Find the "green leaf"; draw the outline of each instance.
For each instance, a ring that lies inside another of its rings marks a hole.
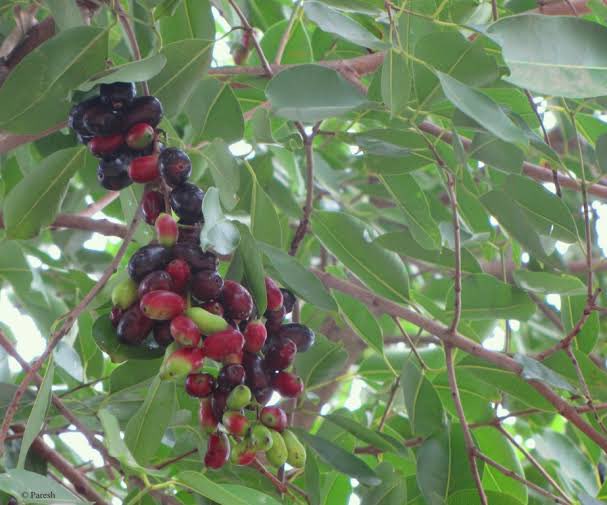
[[[308,18],[320,27],[323,31],[334,34],[348,41],[360,46],[372,49],[381,50],[386,48],[387,44],[376,37],[356,21],[341,13],[317,1],[309,1],[304,4],[304,11]]]
[[[596,158],[600,168],[603,173],[607,173],[607,134],[603,134],[596,140],[595,149]]]
[[[408,276],[405,266],[397,255],[387,251],[371,241],[370,231],[365,223],[352,216],[338,212],[323,212],[314,212],[311,220],[313,232],[323,245],[368,287],[375,292],[392,300],[401,303],[406,302],[408,297]]]
[[[26,499],[31,498],[30,503],[35,503],[35,493],[45,494],[53,494],[55,503],[67,503],[75,505],[87,505],[90,503],[81,499],[76,495],[69,491],[66,487],[52,479],[33,472],[21,469],[9,469],[0,475],[0,490],[5,492],[20,499]]]
[[[425,503],[432,505],[438,505],[443,503],[448,491],[450,472],[450,435],[449,431],[443,428],[443,431],[426,439],[422,445],[417,449],[417,469],[416,473],[417,483],[422,495],[425,499]]]
[[[104,83],[123,82],[139,82],[146,81],[157,75],[163,68],[166,63],[166,59],[162,54],[157,54],[144,59],[128,63],[110,68],[94,76],[78,87],[83,91],[89,91],[100,84]]]
[[[298,353],[296,357],[295,368],[304,382],[306,389],[312,388],[329,380],[334,378],[343,371],[343,368],[348,358],[348,354],[341,343],[332,342],[322,335],[317,334],[315,343],[309,350],[304,353]]]
[[[208,78],[201,81],[189,98],[186,108],[186,113],[189,117],[192,129],[192,144],[198,144],[203,141],[219,138],[228,143],[236,142],[242,138],[244,131],[244,121],[240,105],[229,84],[215,79]]]
[[[240,181],[239,166],[231,153],[227,144],[221,139],[217,139],[198,152],[209,166],[215,185],[219,191],[222,204],[228,210],[233,210],[238,201],[237,193],[240,185]]]
[[[471,149],[468,151],[468,155],[472,158],[483,162],[495,168],[513,173],[520,173],[524,159],[524,152],[516,146],[486,133],[480,132],[473,137]]]
[[[561,96],[571,98],[588,98],[607,94],[607,57],[603,50],[607,42],[607,28],[598,23],[575,17],[524,14],[502,18],[487,29],[486,34],[502,47],[502,55],[510,71],[510,75],[504,79],[517,86],[529,89],[540,94]],[[547,39],[552,43],[546,44]]]
[[[266,95],[275,114],[286,119],[308,123],[314,123],[330,117],[342,115],[352,111],[366,103],[366,99],[352,84],[347,81],[336,71],[319,65],[300,65],[282,71],[272,78],[266,89]]]
[[[371,486],[376,486],[380,484],[381,480],[376,474],[364,461],[330,441],[324,438],[306,432],[300,429],[295,429],[298,436],[306,445],[310,447],[328,464],[333,468],[360,481],[362,483]]]
[[[360,338],[382,356],[384,351],[382,329],[379,325],[375,317],[365,304],[340,292],[334,291],[333,296],[339,306],[340,312],[344,318]]]
[[[379,178],[387,190],[403,212],[410,231],[417,243],[426,249],[435,250],[440,249],[441,245],[441,238],[440,231],[438,226],[432,217],[427,199],[424,192],[418,185],[413,176],[406,174],[398,175],[380,175]]]
[[[209,0],[179,0],[177,6],[172,15],[161,17],[160,22],[160,30],[162,37],[163,44],[166,45],[185,39],[194,39],[215,40],[215,24]],[[154,17],[158,19],[158,12],[154,11]]]
[[[149,380],[156,375],[162,362],[161,358],[154,360],[143,360],[131,359],[113,369],[110,375],[109,384],[109,392],[112,394],[129,387]]]
[[[523,133],[510,119],[504,112],[499,105],[486,95],[472,88],[453,78],[447,74],[437,71],[436,73],[439,79],[444,92],[447,97],[453,104],[456,107],[472,119],[479,123],[495,136],[507,142],[515,143],[528,144],[527,139]]]
[[[116,417],[112,415],[108,409],[105,408],[100,410],[97,414],[101,422],[103,429],[105,444],[108,450],[109,454],[119,460],[122,465],[135,470],[143,470],[136,461],[126,444],[120,435],[120,427]]]
[[[42,228],[53,222],[59,211],[71,178],[84,162],[86,153],[85,148],[79,147],[58,151],[43,160],[36,170],[29,172],[13,189],[5,200],[3,207],[5,224],[7,236],[14,239],[26,239],[35,237]]]
[[[74,9],[72,5],[61,0],[44,0],[44,2],[48,8],[59,30],[65,30],[79,26],[84,25],[83,16],[80,9]]]
[[[393,48],[386,53],[381,73],[381,91],[383,102],[393,115],[397,115],[406,107],[409,97],[411,86],[412,77],[407,58]]]
[[[282,245],[282,237],[281,224],[275,207],[272,201],[260,185],[256,174],[248,162],[244,161],[252,179],[251,190],[251,208],[250,212],[251,218],[251,231],[256,240],[264,242],[279,249]]]
[[[401,449],[402,447],[395,446],[381,433],[370,429],[366,427],[354,420],[349,416],[337,413],[334,413],[323,416],[328,420],[347,431],[360,440],[380,450],[389,452]]]
[[[176,385],[174,381],[163,381],[157,376],[151,384],[146,397],[140,408],[129,421],[126,427],[124,441],[138,463],[146,465],[156,453],[161,444],[164,433],[176,409]]]
[[[200,233],[201,246],[205,251],[211,249],[221,255],[227,255],[232,253],[237,247],[240,241],[240,233],[237,226],[231,221],[227,219],[223,213],[219,199],[219,191],[214,187],[209,187],[206,192],[203,199],[202,207],[204,218],[204,223]]]
[[[267,258],[272,267],[275,269],[282,283],[302,299],[324,310],[331,311],[337,310],[337,305],[332,297],[318,278],[301,264],[297,259],[289,255],[282,250],[261,242],[257,243],[260,250]]]
[[[307,454],[304,474],[305,482],[305,488],[310,499],[310,505],[321,505],[321,479],[320,470],[316,454],[311,452]]]
[[[265,284],[265,274],[260,250],[248,227],[240,223],[237,224],[240,233],[241,239],[238,247],[240,255],[243,261],[244,269],[244,276],[246,281],[246,285],[252,295],[259,314],[264,314],[267,306],[267,296]]]
[[[387,462],[382,462],[375,470],[382,480],[381,484],[368,490],[362,497],[361,501],[361,505],[401,505],[407,503],[407,486],[405,481],[401,475],[395,471],[391,464]]]
[[[522,377],[527,380],[536,380],[544,383],[556,388],[564,390],[576,394],[578,390],[562,376],[549,368],[540,362],[523,354],[516,353],[514,358],[523,368],[521,374]]]
[[[444,413],[441,401],[432,384],[425,376],[414,356],[410,353],[407,357],[404,363],[400,382],[403,390],[405,404],[413,433],[420,436],[428,435],[445,429],[444,418]]]
[[[587,301],[585,296],[561,296],[561,320],[564,326],[565,334],[571,332],[581,318],[585,309]],[[582,328],[573,341],[573,346],[587,353],[591,352],[598,340],[600,328],[599,314],[595,310],[589,316]]]
[[[518,288],[502,282],[490,274],[475,274],[465,278],[462,283],[462,304],[461,313],[463,319],[481,320],[512,319],[523,321],[530,319],[536,311],[536,305],[526,292]],[[453,314],[454,299],[452,288],[447,295],[447,305],[446,310],[447,314]]]
[[[564,295],[582,295],[586,293],[586,285],[578,278],[570,275],[542,272],[537,272],[526,270],[517,270],[513,272],[513,279],[519,287],[528,291],[540,294],[549,294],[554,293]]]
[[[82,26],[60,32],[30,53],[11,71],[0,89],[0,129],[16,133],[39,133],[65,120],[71,107],[69,93],[93,75],[104,69],[107,52],[108,30],[89,26]]]
[[[98,347],[109,355],[113,362],[120,362],[129,359],[155,359],[164,355],[164,350],[160,348],[155,344],[150,343],[149,339],[145,341],[139,346],[131,346],[124,344],[119,340],[114,327],[109,319],[108,314],[103,314],[94,322],[92,331],[95,341]]]
[[[32,444],[44,426],[46,414],[51,400],[54,375],[54,362],[51,358],[42,383],[40,387],[26,425],[22,438],[18,461],[16,469],[23,470],[28,452]]]
[[[482,505],[476,489],[459,490],[448,497],[447,505]],[[491,505],[525,505],[527,501],[520,501],[508,494],[501,493],[486,490],[486,495],[488,500]],[[497,474],[497,472],[486,466],[486,475],[493,474],[491,475]],[[510,480],[507,482],[516,485],[520,485],[516,481]]]
[[[359,13],[373,15],[377,15],[383,12],[383,6],[376,0],[322,0],[323,3],[343,11],[348,12]]]
[[[166,58],[167,62],[162,71],[149,82],[150,90],[162,103],[166,114],[170,117],[177,115],[182,109],[200,81],[205,76],[211,60],[213,41],[197,39],[189,39],[175,42],[167,45],[163,48],[162,53]]]
[[[289,36],[282,55],[281,64],[294,64],[311,63],[314,59],[310,36],[302,20],[297,20],[291,28]],[[266,57],[270,62],[275,60],[283,37],[289,26],[289,19],[283,19],[273,25],[264,32],[263,37],[260,43]],[[256,66],[261,64],[257,51],[252,51],[246,63],[252,66]]]

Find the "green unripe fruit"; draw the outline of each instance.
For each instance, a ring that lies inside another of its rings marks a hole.
[[[261,424],[257,424],[252,427],[250,435],[250,445],[256,450],[264,452],[270,450],[273,444],[273,439],[271,431],[266,427]]]
[[[238,385],[232,390],[227,398],[226,404],[229,410],[239,410],[245,408],[251,401],[252,396],[251,391],[246,385]]]
[[[288,452],[284,440],[282,436],[279,432],[271,430],[270,433],[272,437],[273,442],[271,447],[266,453],[266,458],[273,466],[278,467],[282,466],[287,460],[288,456]]]
[[[186,310],[185,314],[191,319],[193,320],[200,330],[203,335],[209,335],[223,331],[228,329],[229,325],[223,317],[216,315],[199,307],[193,307]]]
[[[249,445],[248,441],[242,439],[242,441],[232,445],[232,451],[230,457],[231,463],[238,465],[248,465],[252,463],[255,459],[256,454],[254,449]]]
[[[306,458],[306,449],[293,432],[289,430],[287,430],[282,434],[286,446],[288,455],[287,460],[288,464],[296,468],[302,468],[305,466]]]
[[[131,278],[127,278],[115,286],[111,295],[112,304],[119,307],[124,310],[128,309],[138,298],[137,285]]]

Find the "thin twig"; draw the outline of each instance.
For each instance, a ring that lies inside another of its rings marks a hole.
[[[397,317],[392,317],[399,330],[405,339],[408,345],[420,364],[422,370],[427,370],[428,367],[419,353],[417,349],[415,344],[408,333],[404,328]]]
[[[395,397],[400,385],[400,377],[396,377],[391,387],[388,399],[385,410],[380,420],[378,427],[378,431],[381,432],[384,427],[395,400]]]
[[[548,306],[538,297],[533,293],[529,292],[528,294],[540,310],[552,323],[560,332],[565,331],[562,323],[558,316],[558,314]]]
[[[265,467],[259,460],[255,459],[251,466],[261,473],[263,475],[272,483],[279,493],[283,494],[287,492],[287,485],[266,469]]]
[[[294,6],[287,26],[280,40],[277,50],[274,62],[277,65],[281,63],[282,58],[290,37],[291,32],[297,20],[298,15],[301,4],[303,0],[299,0]]]
[[[193,448],[195,449],[190,450],[175,457],[169,459],[161,463],[155,465],[154,468],[158,469],[162,469],[172,464],[181,460],[198,452],[198,448]]]
[[[110,191],[103,196],[103,197],[96,201],[92,203],[84,210],[76,214],[83,217],[90,217],[106,208],[110,204],[120,196],[120,192],[116,191]]]
[[[492,19],[493,21],[497,21],[499,16],[498,8],[497,4],[497,0],[491,0],[492,12]]]

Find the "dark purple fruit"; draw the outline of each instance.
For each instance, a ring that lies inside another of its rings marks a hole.
[[[109,316],[111,322],[114,327],[118,327],[117,326],[124,313],[124,310],[117,306],[114,306],[111,311]]]
[[[156,321],[154,325],[153,332],[154,339],[160,347],[166,347],[174,341],[170,328],[170,321]]]
[[[142,247],[137,251],[133,255],[130,259],[128,265],[128,272],[130,277],[137,282],[141,281],[145,276],[152,272],[163,269],[171,258],[170,250],[162,246],[150,244]]]
[[[99,88],[101,100],[106,104],[110,105],[115,110],[123,109],[126,105],[130,104],[136,95],[136,89],[134,83],[118,82],[109,84],[105,83],[101,84]]]
[[[218,431],[210,435],[206,453],[204,459],[204,463],[208,468],[219,469],[227,463],[230,455],[230,443],[226,434]]]
[[[243,366],[245,367],[246,375],[246,383],[253,392],[270,387],[270,380],[265,369],[264,370],[262,358],[254,354],[245,352],[243,356]]]
[[[160,172],[165,182],[171,187],[176,187],[185,183],[191,174],[192,170],[192,165],[189,156],[183,151],[177,148],[167,148],[160,154],[159,163]]]
[[[194,296],[201,302],[205,302],[217,299],[221,294],[224,282],[220,274],[214,270],[202,270],[197,272],[192,276],[191,283],[191,290]]]
[[[293,341],[297,346],[297,352],[305,352],[314,344],[315,338],[314,332],[306,326],[298,323],[289,323],[281,326],[278,335],[282,340],[289,339]]]
[[[239,385],[244,384],[246,372],[243,366],[238,364],[231,364],[223,367],[220,371],[217,381],[220,388],[229,391]]]
[[[261,405],[266,405],[270,400],[274,391],[271,387],[267,387],[257,390],[253,391],[253,394],[257,402]]]
[[[185,183],[171,190],[170,197],[170,202],[173,209],[183,223],[188,224],[193,224],[202,221],[202,204],[204,193],[198,186],[189,183]]]
[[[151,190],[153,191],[147,191],[144,196],[142,206],[142,212],[146,223],[152,226],[154,225],[157,218],[161,213],[166,211],[165,203],[163,195],[158,191]]]
[[[123,130],[127,130],[131,127],[138,123],[145,123],[155,127],[160,123],[163,115],[163,109],[159,100],[152,96],[143,96],[134,99],[125,111],[122,122]]]
[[[125,312],[117,326],[117,335],[121,342],[130,345],[138,345],[148,336],[154,325],[154,321],[146,317],[144,313],[140,309],[138,304],[135,304]]]
[[[68,120],[68,125],[76,134],[84,139],[94,136],[92,134],[85,125],[83,119],[85,114],[90,108],[101,104],[101,100],[99,96],[95,96],[79,103],[73,106],[70,112]]]
[[[215,389],[212,396],[212,404],[211,402],[214,417],[217,419],[222,419],[223,414],[226,409],[227,399],[230,392],[220,389]]]
[[[266,328],[269,335],[275,335],[279,332],[282,325],[283,320],[286,315],[286,310],[284,306],[274,311],[266,311],[265,315],[266,317]]]
[[[199,246],[188,243],[177,243],[172,249],[173,258],[177,259],[181,259],[187,262],[194,273],[201,270],[217,270],[219,263],[217,258],[212,252],[203,252]]]
[[[90,107],[89,107],[83,116],[83,121],[84,125],[89,132],[96,136],[106,136],[116,134],[121,132],[121,119],[119,115],[114,112],[110,106],[103,103],[99,103]]]
[[[172,291],[174,286],[172,278],[170,274],[163,270],[159,270],[147,274],[141,281],[138,287],[138,295],[140,299],[148,292],[159,290]]]
[[[178,222],[179,229],[179,233],[178,242],[189,243],[196,245],[200,245],[200,233],[201,229],[200,224],[196,223],[197,224],[191,225],[187,224],[180,219]]]
[[[221,300],[228,317],[238,320],[244,320],[249,318],[253,310],[253,300],[251,295],[247,289],[239,283],[231,280],[225,280],[221,295]]]
[[[296,302],[296,298],[294,294],[290,291],[284,288],[279,288],[283,295],[283,306],[287,315],[292,312]]]
[[[265,356],[264,365],[268,370],[275,371],[285,370],[287,368],[293,363],[298,350],[297,345],[290,339],[287,338],[281,339],[278,342],[271,346]]]
[[[124,154],[110,160],[101,160],[97,169],[97,177],[101,185],[108,190],[118,191],[128,186],[132,183],[128,173],[128,168],[130,161],[130,157]]]

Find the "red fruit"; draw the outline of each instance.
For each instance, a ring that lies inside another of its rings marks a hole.
[[[242,364],[243,355],[243,351],[242,350],[236,353],[231,353],[227,355],[226,356],[223,360],[224,365],[238,364],[238,365]]]
[[[280,306],[277,310],[273,311],[266,311],[265,315],[266,319],[266,328],[269,335],[276,335],[280,330],[283,321],[286,315],[286,310],[284,306]]]
[[[213,392],[212,399],[212,410],[214,415],[216,419],[222,419],[223,414],[226,409],[227,400],[229,392],[217,389]]]
[[[278,332],[278,337],[283,340],[288,339],[292,340],[296,344],[298,352],[305,352],[315,343],[315,334],[311,329],[304,325],[298,323],[282,324]]]
[[[141,183],[147,183],[159,178],[158,159],[158,154],[153,154],[151,155],[138,157],[132,160],[129,166],[128,171],[130,177],[134,182]]]
[[[160,369],[160,376],[162,380],[184,377],[189,374],[197,372],[203,365],[205,354],[200,348],[182,348],[176,350],[169,356],[165,360]]]
[[[165,212],[166,209],[163,195],[158,191],[149,191],[144,194],[142,205],[142,213],[147,224],[154,225],[157,218],[161,212]]]
[[[267,369],[274,371],[283,370],[289,367],[293,362],[297,353],[297,345],[291,339],[282,339],[272,345],[265,356],[265,362],[264,364]]]
[[[164,246],[172,246],[177,242],[178,232],[177,224],[171,215],[162,212],[157,218],[155,222],[155,228],[158,240],[159,243]]]
[[[283,306],[283,295],[280,289],[274,281],[274,280],[269,277],[265,277],[265,283],[267,295],[267,310],[272,311],[276,310]]]
[[[244,367],[240,364],[230,364],[223,367],[220,371],[217,382],[220,388],[229,391],[239,385],[244,383],[246,373]]]
[[[140,300],[140,307],[142,311],[148,318],[156,320],[171,320],[182,313],[186,307],[186,303],[183,297],[171,291],[158,290],[146,293]]]
[[[124,312],[120,307],[116,306],[114,307],[113,307],[110,313],[110,320],[113,326],[117,327],[120,320]]]
[[[220,296],[224,283],[224,282],[220,274],[214,270],[202,270],[193,274],[191,281],[191,289],[192,293],[199,301],[204,302],[216,299]]]
[[[244,331],[245,345],[245,350],[252,353],[259,352],[263,347],[267,338],[267,330],[263,323],[259,319],[248,323]]]
[[[232,461],[239,465],[245,466],[249,465],[255,461],[256,456],[256,452],[253,450],[247,450],[236,455],[236,459],[232,459]],[[231,457],[234,458],[234,456]]]
[[[138,305],[134,304],[129,309],[125,311],[120,320],[117,327],[116,332],[120,341],[129,345],[139,345],[148,335],[153,328],[154,322],[143,313]]]
[[[230,451],[230,443],[226,434],[221,432],[216,432],[210,435],[208,445],[207,452],[204,458],[204,464],[208,467],[214,469],[218,469],[224,466],[229,459]]]
[[[243,320],[248,319],[252,312],[253,308],[253,301],[252,297],[246,288],[237,282],[229,280],[225,280],[221,295],[222,299],[222,303],[228,317],[238,320]]]
[[[260,419],[263,424],[269,428],[273,429],[280,432],[284,431],[288,426],[288,419],[287,415],[284,410],[279,407],[275,406],[268,406],[261,409]]]
[[[124,141],[122,134],[116,134],[114,135],[93,137],[88,144],[88,146],[92,154],[99,157],[112,154],[118,150],[123,145]]]
[[[203,346],[205,353],[208,357],[217,361],[221,361],[227,356],[231,354],[236,354],[242,351],[244,344],[244,336],[237,329],[229,328],[228,329],[208,336],[204,341]]]
[[[131,149],[138,150],[143,150],[151,144],[155,136],[155,130],[151,125],[144,123],[137,123],[130,128],[126,136],[126,143]]]
[[[178,292],[183,292],[187,286],[191,275],[191,271],[189,266],[187,262],[181,259],[174,259],[167,265],[166,270],[171,277],[173,281],[174,290]]]
[[[202,307],[205,310],[211,313],[219,316],[222,317],[224,316],[224,311],[223,307],[220,302],[215,301],[213,302],[208,302],[203,304]]]
[[[171,344],[174,340],[171,334],[170,329],[170,321],[158,321],[154,326],[153,333],[154,339],[160,347],[166,347]]]
[[[174,285],[171,276],[166,272],[162,270],[157,270],[146,275],[140,283],[138,289],[138,295],[140,299],[146,294],[152,291],[156,291],[160,290],[165,291],[173,291]]]
[[[250,427],[250,423],[246,416],[235,411],[226,411],[222,418],[222,423],[228,431],[231,434],[238,437],[244,437],[247,433]]]
[[[294,398],[299,396],[304,391],[304,385],[301,378],[293,373],[281,371],[273,377],[272,382],[273,387],[281,396]]]
[[[209,433],[214,432],[217,427],[218,421],[214,414],[213,415],[212,401],[210,397],[201,398],[200,404],[199,415],[199,420],[201,427],[205,432]]]
[[[213,376],[207,373],[194,373],[187,376],[185,387],[187,393],[191,396],[201,398],[207,397],[212,393],[215,382]]]
[[[189,317],[182,315],[173,318],[170,324],[170,328],[171,334],[176,341],[180,344],[187,347],[198,347],[201,339],[201,333],[197,325]]]

